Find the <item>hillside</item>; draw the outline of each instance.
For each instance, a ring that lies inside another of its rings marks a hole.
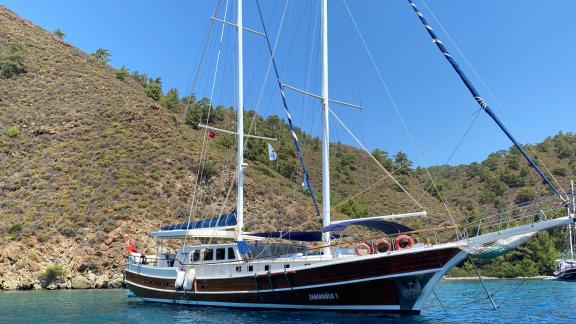
[[[197,177],[204,131],[190,127],[206,108],[206,101],[193,101],[186,123],[179,122],[183,102],[179,103],[176,111],[147,96],[146,89],[134,78],[119,78],[117,70],[0,6],[0,52],[7,51],[14,43],[23,46],[24,68],[12,77],[0,76],[0,289],[37,288],[42,284],[37,279],[55,264],[63,265],[68,279],[86,278],[92,286],[114,286],[118,284],[126,253],[122,235],[127,234],[149,253],[155,247],[146,234],[162,225],[184,221],[194,189],[199,187],[193,216],[199,218],[212,216],[233,209],[235,193],[232,189],[229,200],[224,203],[235,172],[229,165],[234,140],[223,134],[207,142],[206,176]],[[245,190],[247,230],[318,229],[320,224],[308,195],[300,187],[301,177],[285,123],[276,116],[264,118],[255,116],[257,134],[281,139],[275,146],[280,158],[277,162],[268,162],[264,143],[254,141],[248,142],[246,155],[249,163]],[[534,174],[514,151],[497,152],[481,163],[454,167],[444,166],[430,169],[441,185],[441,191],[455,215],[478,215],[488,210],[512,205],[521,197],[535,197],[548,194]],[[381,181],[359,197],[345,203],[344,198],[356,194],[385,176],[367,155],[350,146],[332,144],[332,154],[334,219],[418,210],[390,180]],[[422,170],[410,168],[409,161],[398,156],[395,160],[380,152],[379,160],[398,175],[400,181],[426,208],[431,215],[424,220],[411,220],[409,224],[417,228],[450,223],[437,193],[431,189]],[[576,175],[576,137],[572,134],[561,134],[533,147],[559,180],[564,183]],[[315,187],[319,188],[320,168],[318,139],[299,133]],[[220,106],[215,112],[213,124],[223,127],[230,125],[232,110]],[[250,124],[252,115],[247,113],[246,124]],[[71,285],[70,280],[64,280],[63,286]]]

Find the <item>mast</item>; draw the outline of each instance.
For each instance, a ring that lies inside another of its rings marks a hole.
[[[237,127],[237,200],[236,204],[237,222],[236,229],[235,229],[237,241],[242,241],[243,237],[244,222],[243,221],[244,212],[243,207],[243,192],[244,178],[243,169],[245,166],[243,160],[243,153],[244,149],[243,140],[244,135],[243,114],[243,106],[244,102],[243,93],[243,31],[242,0],[237,0],[237,24],[238,62],[237,78],[238,88]]]
[[[571,224],[568,225],[569,231],[569,238],[570,256],[571,260],[574,260],[573,238],[573,227],[575,227]],[[571,207],[572,217],[574,217],[574,212],[576,208],[575,204],[574,206],[575,201],[574,182],[572,179],[571,184],[572,206]]]
[[[328,31],[327,0],[322,0],[321,8],[322,48],[322,105],[323,121],[322,144],[322,197],[323,219],[323,227],[330,226],[330,181],[329,158],[329,147],[330,143],[329,132],[329,115],[328,70]],[[324,248],[324,255],[330,255],[330,232],[324,232],[322,237]]]

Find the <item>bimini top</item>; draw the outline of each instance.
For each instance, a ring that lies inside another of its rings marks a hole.
[[[184,230],[196,229],[219,228],[233,227],[237,224],[236,211],[234,210],[228,214],[224,214],[220,216],[209,218],[207,219],[172,225],[169,225],[161,227],[161,231]]]
[[[348,226],[357,225],[363,226],[368,228],[382,231],[388,234],[394,234],[407,232],[411,232],[412,229],[404,225],[375,218],[369,219],[355,219],[343,221],[334,222],[330,225],[323,228],[323,232],[340,231],[345,230]]]
[[[313,242],[317,242],[322,241],[322,231],[312,231],[294,232],[276,232],[254,233],[249,233],[249,235],[254,236],[271,239],[273,238],[287,240],[298,241]],[[338,234],[331,234],[332,239],[336,239],[342,236]]]

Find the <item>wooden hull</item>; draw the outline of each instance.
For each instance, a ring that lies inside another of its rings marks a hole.
[[[347,260],[279,271],[259,273],[239,277],[225,278],[197,278],[194,283],[194,289],[187,291],[174,289],[175,278],[157,278],[126,270],[126,284],[131,291],[139,297],[149,301],[175,303],[194,305],[251,308],[345,311],[373,311],[389,313],[418,314],[422,303],[438,280],[453,266],[465,257],[466,253],[455,247],[425,250],[395,255],[375,255],[367,257],[352,258]]]

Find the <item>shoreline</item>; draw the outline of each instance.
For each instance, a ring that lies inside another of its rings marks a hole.
[[[523,277],[505,278],[491,277],[487,277],[483,276],[482,279],[485,280],[550,280],[556,278],[552,276],[537,276]],[[459,281],[478,280],[480,279],[476,276],[472,277],[448,277],[444,276],[442,280],[451,281]]]
[[[29,289],[0,289],[0,293],[4,292],[23,291],[34,291],[41,290],[45,291],[62,290],[96,290],[119,289],[124,289],[125,287],[123,280],[120,286],[96,287],[88,287],[84,288],[74,287],[68,287],[64,286],[47,288],[37,287],[32,287]],[[556,277],[550,276],[532,276],[530,277],[501,278],[493,277],[482,277],[483,280],[551,280]],[[442,280],[449,281],[477,281],[480,279],[477,277],[443,277]]]

